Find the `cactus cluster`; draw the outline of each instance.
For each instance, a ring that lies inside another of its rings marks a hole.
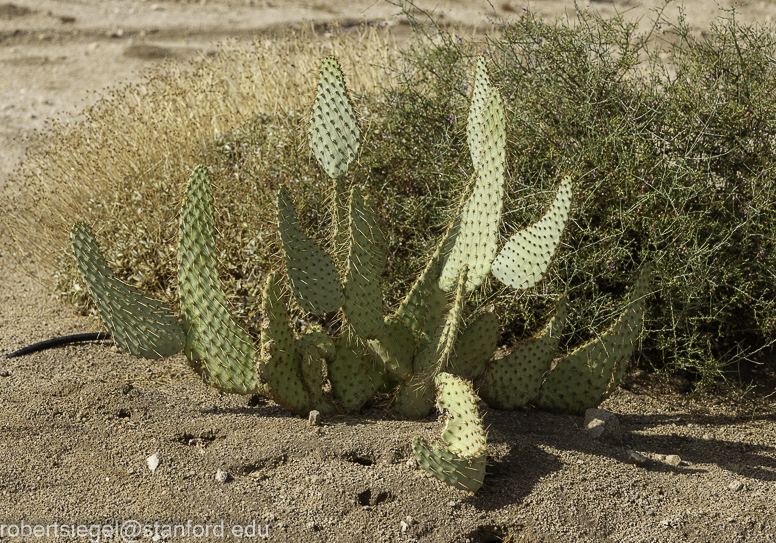
[[[104,324],[117,343],[136,356],[159,359],[183,350],[193,369],[210,385],[228,393],[262,393],[294,413],[305,414],[314,409],[324,413],[358,410],[380,390],[393,394],[395,409],[408,418],[424,417],[436,404],[449,419],[442,448],[430,448],[422,438],[413,439],[413,454],[422,468],[452,486],[474,492],[482,486],[486,463],[486,436],[477,407],[477,396],[496,409],[516,409],[532,402],[546,410],[576,414],[600,403],[617,385],[622,376],[640,326],[649,271],[645,266],[624,312],[608,330],[552,365],[566,318],[566,297],[559,297],[555,315],[540,333],[518,344],[509,354],[495,360],[499,321],[491,311],[467,315],[467,299],[489,274],[519,291],[540,282],[559,243],[570,210],[572,191],[570,178],[562,180],[550,208],[539,221],[512,236],[498,251],[506,165],[506,117],[500,92],[490,84],[485,61],[479,58],[467,128],[467,140],[475,171],[461,197],[456,214],[411,289],[394,313],[385,314],[379,280],[387,261],[384,238],[372,202],[361,186],[347,186],[346,174],[359,149],[360,133],[340,66],[334,56],[324,59],[308,134],[311,152],[332,181],[333,223],[331,243],[326,250],[307,234],[299,221],[289,190],[281,186],[277,198],[277,221],[286,272],[268,273],[263,294],[261,339],[258,346],[231,315],[218,277],[211,187],[206,167],[197,167],[189,179],[180,215],[179,272],[180,318],[162,302],[116,281],[102,258],[90,229],[79,222],[70,235],[79,271],[96,303]],[[340,316],[334,338],[316,330],[296,338],[287,318],[288,289],[294,302],[303,310],[323,317]]]

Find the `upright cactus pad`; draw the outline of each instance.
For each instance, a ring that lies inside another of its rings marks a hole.
[[[359,151],[360,133],[348,94],[340,65],[334,56],[324,58],[320,72],[317,96],[312,109],[308,138],[310,147],[316,160],[331,178],[340,178],[346,174],[349,165]]]
[[[462,321],[466,297],[465,287],[468,276],[468,266],[464,265],[460,271],[455,292],[455,297],[451,306],[446,315],[438,319],[436,325],[427,338],[421,338],[420,352],[416,358],[414,369],[416,373],[427,373],[436,374],[447,366],[448,361],[452,356],[461,321]]]
[[[381,368],[375,366],[373,361],[364,348],[358,344],[358,339],[347,329],[336,342],[336,358],[328,365],[328,372],[334,396],[346,410],[357,411],[369,400],[382,385],[386,372]]]
[[[449,417],[442,435],[446,446],[432,449],[421,436],[413,438],[413,453],[420,466],[435,477],[453,487],[474,493],[482,486],[485,475],[487,446],[486,435],[476,403],[476,396],[470,383],[448,373],[440,373],[435,379],[437,390],[437,405],[440,411]]]
[[[78,270],[97,306],[101,318],[106,328],[117,344],[135,356],[150,359],[156,359],[171,356],[181,351],[184,346],[184,334],[173,311],[161,301],[143,292],[116,279],[101,254],[94,235],[89,227],[82,223],[76,223],[71,232],[71,242]]]
[[[373,207],[365,202],[358,187],[353,187],[351,191],[349,219],[349,251],[343,289],[344,293],[343,310],[350,324],[361,338],[374,339],[383,333],[384,325],[382,306],[382,293],[380,289],[380,276],[386,263],[385,243]]]
[[[195,369],[201,369],[205,380],[222,391],[243,394],[257,392],[259,386],[255,364],[256,352],[252,339],[237,323],[230,313],[218,274],[213,216],[213,195],[207,168],[197,167],[190,177],[181,210],[178,258],[179,268],[178,272],[180,303],[186,336],[186,354]]]
[[[342,301],[342,289],[336,265],[332,257],[306,235],[300,224],[289,191],[281,185],[278,192],[278,226],[284,254],[288,279],[295,299],[304,310],[321,315],[336,311],[340,308]]]
[[[551,260],[557,249],[559,241],[567,220],[571,202],[571,180],[567,177],[562,182],[551,207],[539,221],[512,236],[493,263],[492,273],[501,282],[518,290],[524,290],[532,287],[539,282],[544,275]]]
[[[302,377],[300,366],[300,357],[293,334],[289,327],[282,295],[281,278],[275,274],[268,274],[263,294],[262,309],[261,356],[258,363],[258,371],[262,380],[268,384],[270,396],[280,405],[297,414],[307,414],[311,408],[312,402]]]
[[[298,351],[301,357],[300,364],[302,380],[309,394],[311,407],[323,413],[333,413],[335,410],[334,406],[324,395],[325,380],[328,373],[326,369],[328,363],[336,358],[336,348],[334,342],[324,333],[314,331],[303,336],[298,343]]]
[[[498,339],[499,321],[495,313],[484,312],[479,315],[457,339],[453,356],[448,363],[448,372],[465,379],[474,380],[479,378],[486,370],[488,361],[496,350]]]
[[[461,210],[457,226],[457,233],[451,252],[447,257],[439,279],[439,285],[442,290],[449,291],[454,287],[459,271],[464,264],[469,265],[469,274],[466,289],[468,293],[481,284],[484,278],[491,270],[491,266],[497,250],[498,232],[501,216],[504,188],[506,157],[506,121],[503,102],[500,94],[497,89],[490,89],[482,115],[482,140],[476,144],[482,148],[477,165],[476,182],[472,193]]]
[[[498,409],[513,410],[524,406],[536,398],[544,377],[550,368],[565,324],[566,314],[566,300],[565,296],[558,300],[555,315],[544,328],[536,335],[519,343],[509,355],[489,363],[483,376],[477,383],[478,394],[490,406]]]
[[[649,266],[644,266],[633,290],[630,302],[625,310],[606,332],[578,348],[561,360],[551,372],[541,387],[536,406],[547,411],[581,414],[587,409],[598,406],[618,385],[633,351],[634,342],[638,335],[642,320],[644,300],[648,288]]]
[[[392,375],[403,378],[412,373],[416,339],[410,330],[398,319],[394,317],[385,317],[384,322],[383,332],[377,339],[368,342],[370,350],[377,362],[382,364],[387,372]]]
[[[490,90],[490,84],[485,57],[481,56],[478,60],[475,75],[475,79],[466,130],[467,136],[467,141],[475,171],[479,170],[483,153],[483,145],[485,128],[485,124],[483,121]]]

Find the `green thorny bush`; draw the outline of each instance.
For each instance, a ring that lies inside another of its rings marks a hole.
[[[493,79],[510,105],[508,121],[511,128],[507,159],[513,171],[505,208],[525,215],[508,217],[515,225],[530,221],[543,206],[544,195],[562,174],[577,179],[578,200],[562,245],[542,291],[523,294],[519,300],[505,298],[509,293],[488,293],[500,308],[499,314],[513,317],[504,327],[518,331],[545,310],[546,292],[569,292],[569,317],[576,327],[567,337],[568,345],[587,339],[600,323],[611,318],[613,303],[622,296],[638,262],[654,261],[652,284],[657,296],[647,309],[639,353],[643,361],[668,372],[688,371],[703,385],[727,379],[730,364],[758,362],[776,339],[776,318],[772,266],[775,232],[770,216],[776,202],[774,179],[774,108],[776,42],[772,29],[738,24],[734,17],[717,21],[703,38],[696,38],[682,18],[672,24],[658,13],[653,29],[644,35],[620,18],[604,20],[587,12],[577,12],[574,23],[548,22],[526,9],[518,20],[503,24],[501,35],[483,46],[493,65]],[[456,35],[440,34],[435,39],[442,44],[417,56],[425,72],[435,78],[439,94],[464,95],[468,89],[452,66],[469,66],[470,47]]]
[[[560,176],[575,178],[575,207],[553,265],[539,288],[519,294],[488,284],[474,301],[477,306],[495,305],[501,318],[501,343],[507,346],[539,330],[548,319],[558,293],[568,292],[568,328],[562,341],[567,348],[585,341],[614,317],[641,261],[652,261],[654,301],[647,305],[644,331],[636,350],[643,362],[668,372],[689,371],[701,385],[720,381],[730,364],[755,360],[776,338],[772,271],[774,228],[768,219],[774,203],[774,63],[776,44],[770,29],[740,25],[734,18],[718,21],[703,38],[696,38],[682,19],[672,23],[658,17],[652,31],[644,35],[618,17],[607,21],[587,12],[577,12],[574,23],[546,21],[527,9],[518,19],[503,24],[499,36],[477,44],[435,27],[415,25],[422,33],[400,62],[392,65],[395,84],[379,93],[355,96],[365,141],[349,175],[378,194],[388,253],[382,288],[388,304],[394,308],[439,238],[472,166],[466,147],[465,128],[474,58],[484,52],[507,106],[509,167],[505,198],[506,222],[517,227],[535,221],[547,207]],[[262,277],[281,263],[275,224],[274,195],[280,183],[290,187],[303,225],[312,233],[332,219],[324,214],[328,182],[310,155],[303,137],[308,113],[296,111],[263,116],[212,144],[219,158],[211,173],[215,186],[220,258],[224,287],[237,316],[256,337],[259,332]],[[172,241],[124,238],[126,245],[117,253],[105,247],[117,275],[174,304],[176,265]],[[154,271],[153,281],[137,267],[121,267],[121,254],[157,252],[165,272]],[[87,305],[87,299],[74,291],[78,274],[70,264],[58,272],[60,292]],[[297,314],[294,325],[298,333],[310,325]],[[126,198],[126,217],[132,217],[133,198]]]

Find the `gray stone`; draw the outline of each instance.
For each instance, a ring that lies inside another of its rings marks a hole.
[[[584,426],[589,436],[592,438],[611,445],[622,446],[622,436],[619,421],[615,415],[607,410],[591,408],[585,412],[585,417]]]
[[[320,412],[316,410],[312,410],[309,414],[308,420],[308,424],[312,426],[320,426],[321,424],[321,416]]]
[[[681,463],[682,462],[681,458],[677,455],[667,455],[665,458],[665,462],[670,465],[674,467],[678,467]]]
[[[635,451],[629,451],[628,459],[632,462],[637,465],[644,466],[647,462],[647,458],[641,454]]]
[[[744,488],[744,484],[740,481],[736,480],[731,483],[728,487],[731,491],[735,492],[739,491]]]

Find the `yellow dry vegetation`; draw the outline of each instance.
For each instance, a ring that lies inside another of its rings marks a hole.
[[[369,93],[390,84],[391,70],[386,70],[400,55],[387,29],[363,28],[347,32],[330,32],[320,36],[311,29],[271,39],[256,39],[249,47],[233,41],[220,44],[216,53],[182,65],[171,60],[145,72],[139,82],[109,91],[79,118],[53,122],[30,142],[26,159],[1,191],[0,219],[17,261],[41,280],[48,280],[57,256],[69,251],[69,233],[74,221],[97,225],[111,211],[93,203],[112,200],[120,206],[120,195],[132,196],[132,187],[165,180],[152,196],[160,200],[146,203],[148,210],[168,208],[172,197],[177,205],[190,172],[206,158],[218,136],[233,131],[260,113],[277,113],[290,110],[307,111],[314,98],[321,59],[328,54],[338,56],[353,94]],[[156,229],[145,219],[145,228]]]

